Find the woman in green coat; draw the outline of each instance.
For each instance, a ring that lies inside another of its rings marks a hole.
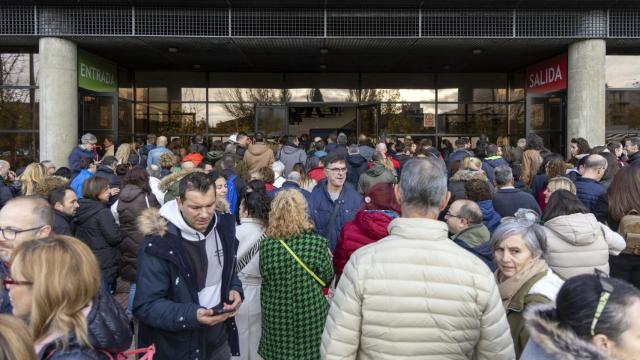
[[[259,265],[262,282],[261,304],[262,312],[262,334],[258,352],[265,360],[288,359],[320,359],[320,342],[328,312],[328,303],[324,295],[324,289],[330,282],[333,277],[332,262],[327,240],[313,232],[313,225],[307,214],[307,203],[301,192],[294,190],[282,190],[273,200],[265,239],[261,241]]]

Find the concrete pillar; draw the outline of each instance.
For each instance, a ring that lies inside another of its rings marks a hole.
[[[77,73],[77,48],[75,43],[64,39],[47,37],[39,39],[39,65],[40,117],[39,124],[40,160],[51,160],[58,166],[68,166],[67,158],[72,148],[78,144],[78,96]]]
[[[605,145],[605,68],[606,44],[604,39],[590,39],[576,42],[569,46],[568,55],[567,128],[567,145],[570,139],[580,137],[587,139],[590,145]]]

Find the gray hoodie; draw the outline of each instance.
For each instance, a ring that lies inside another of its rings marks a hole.
[[[307,158],[306,154],[302,149],[298,148],[291,144],[287,143],[281,149],[278,153],[277,159],[282,162],[285,166],[285,168],[283,176],[286,177],[291,172],[293,167],[296,163],[300,163],[305,164]]]

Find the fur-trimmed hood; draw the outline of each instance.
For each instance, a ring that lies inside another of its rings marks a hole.
[[[603,360],[608,359],[608,356],[591,343],[580,338],[572,331],[568,329],[561,328],[555,318],[555,308],[551,305],[536,306],[530,311],[525,314],[527,328],[529,332],[530,338],[529,344],[522,355],[521,360],[545,359],[556,360]]]
[[[55,176],[47,176],[41,181],[36,183],[35,192],[42,196],[47,197],[50,192],[55,189],[59,187],[63,187],[69,185],[69,180],[63,177],[53,175]]]
[[[199,168],[195,168],[188,170],[183,170],[179,172],[168,175],[161,180],[158,186],[160,191],[164,192],[168,191],[172,184],[179,181],[184,177],[189,174],[196,172],[204,172],[204,170]]]
[[[464,170],[464,169],[457,172],[451,177],[451,181],[468,181],[473,180],[475,179],[484,181],[488,181],[488,179],[484,171],[478,170],[479,171],[469,170]]]
[[[163,217],[160,213],[160,209],[154,208],[150,208],[143,211],[137,220],[139,231],[145,235],[155,235],[164,236],[168,228],[168,220]],[[216,201],[216,212],[228,214],[230,213],[230,206],[227,200],[218,198]]]

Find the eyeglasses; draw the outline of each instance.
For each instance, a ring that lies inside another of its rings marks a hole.
[[[347,172],[347,168],[327,168],[325,169],[334,173],[342,173]]]
[[[44,225],[28,229],[20,230],[18,230],[10,228],[0,228],[0,233],[4,239],[11,241],[16,239],[17,234],[29,231],[32,231],[41,229]]]
[[[5,287],[10,285],[14,286],[23,285],[29,285],[29,286],[33,285],[33,282],[25,281],[18,281],[10,278],[6,278],[2,280],[3,286],[5,286]]]
[[[600,283],[601,287],[601,291],[600,296],[592,322],[591,327],[591,336],[595,336],[595,330],[598,322],[603,312],[614,289],[612,284],[608,281],[608,277],[605,273],[601,271],[596,269],[596,274]]]
[[[451,217],[455,218],[464,219],[464,218],[458,215],[456,215],[452,214],[449,210],[445,215],[445,217]]]

